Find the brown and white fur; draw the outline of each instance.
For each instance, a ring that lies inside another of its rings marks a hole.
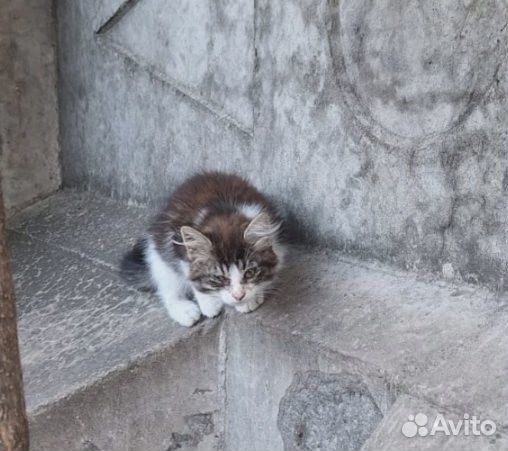
[[[281,242],[281,219],[267,199],[255,188],[238,176],[220,173],[203,173],[190,178],[179,187],[169,199],[166,206],[149,229],[146,237],[138,241],[122,262],[122,273],[124,278],[140,287],[155,289],[173,319],[180,324],[189,327],[199,320],[201,313],[207,317],[217,316],[225,304],[235,307],[238,312],[247,313],[257,309],[264,301],[265,295],[283,263],[284,247]]]

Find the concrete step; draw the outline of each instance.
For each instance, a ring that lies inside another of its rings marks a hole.
[[[145,209],[121,204],[88,194],[61,192],[18,214],[9,224],[9,237],[17,292],[20,342],[27,404],[33,449],[44,450],[118,449],[168,449],[172,446],[194,449],[199,442],[208,450],[217,442],[220,431],[218,392],[218,359],[219,321],[209,321],[191,329],[180,327],[169,321],[162,306],[153,296],[127,287],[118,277],[117,264],[120,256],[142,229],[149,215]]]
[[[246,316],[230,311],[223,317],[186,330],[169,321],[157,299],[124,286],[116,274],[116,265],[121,253],[141,231],[151,215],[146,208],[127,205],[91,194],[64,190],[17,215],[9,225],[19,307],[21,349],[33,441],[38,449],[142,449],[153,450],[226,448],[231,450],[326,449],[501,449],[507,443],[508,389],[504,383],[508,370],[507,295],[471,285],[455,285],[396,270],[380,264],[302,248],[292,249],[289,266],[275,294],[257,311]],[[443,411],[450,419],[459,418],[465,413],[494,421],[498,432],[490,437],[403,437],[401,430],[407,416],[421,412],[431,416]]]
[[[333,449],[338,435],[336,421],[340,413],[333,402],[325,401],[344,391],[344,382],[330,380],[330,374],[350,374],[362,381],[366,392],[383,416],[389,415],[395,400],[405,393],[446,411],[462,415],[466,413],[495,421],[500,437],[489,437],[490,441],[505,440],[508,409],[508,388],[504,381],[508,372],[508,346],[506,296],[472,286],[460,286],[421,279],[414,275],[399,272],[371,263],[359,262],[333,255],[297,251],[293,257],[286,284],[273,301],[248,317],[239,316],[228,324],[227,339],[228,359],[226,392],[228,397],[226,431],[226,442],[230,449]],[[309,410],[323,413],[324,417],[310,428],[307,417]],[[253,405],[265,414],[252,418]],[[480,449],[476,440],[469,449]],[[361,404],[351,407],[353,416]],[[377,423],[369,425],[373,431]],[[401,422],[396,433],[400,434]]]
[[[275,299],[248,317],[238,316],[227,324],[227,346],[228,354],[227,377],[226,442],[230,449],[337,449],[342,433],[349,449],[358,449],[361,444],[337,423],[343,414],[334,399],[345,394],[362,398],[349,406],[349,417],[366,415],[367,426],[381,437],[396,435],[402,445],[397,448],[391,440],[392,449],[406,449],[407,443],[401,435],[402,421],[395,432],[388,421],[385,431],[378,423],[383,416],[391,416],[394,402],[402,395],[409,395],[433,406],[429,416],[436,409],[460,415],[465,413],[494,421],[499,434],[489,438],[488,447],[483,448],[474,440],[466,447],[467,438],[457,443],[456,449],[500,449],[500,443],[506,443],[508,408],[508,388],[505,381],[508,370],[508,314],[505,294],[493,293],[479,287],[433,282],[372,263],[360,262],[335,255],[297,250],[292,257],[292,264]],[[346,383],[332,375],[350,374],[355,380]],[[309,412],[314,412],[320,420],[309,421]],[[264,412],[252,420],[252,409]],[[376,411],[378,421],[367,422]],[[440,449],[441,442],[436,442],[434,449]]]

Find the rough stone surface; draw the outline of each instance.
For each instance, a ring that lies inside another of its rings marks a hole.
[[[218,343],[219,331],[217,326],[205,334],[199,333],[190,340],[184,341],[177,346],[156,353],[124,371],[115,373],[80,391],[31,417],[30,430],[33,449],[41,450],[102,451],[127,451],[145,450],[149,451],[186,450],[210,451],[217,448],[220,440],[221,423],[218,376]]]
[[[495,421],[499,431],[487,441],[475,441],[483,450],[501,450],[507,441],[508,393],[505,381],[508,370],[507,297],[476,286],[428,280],[382,265],[296,248],[289,254],[289,265],[275,294],[258,310],[248,315],[228,312],[224,322],[208,320],[189,330],[172,324],[159,304],[151,295],[135,292],[119,281],[114,267],[121,253],[142,228],[151,210],[122,204],[92,194],[63,191],[16,215],[9,223],[11,245],[19,303],[21,349],[32,436],[37,449],[99,450],[106,449],[224,449],[235,450],[328,449],[330,444],[349,443],[351,449],[358,449],[369,431],[376,428],[365,444],[366,449],[405,449],[399,431],[414,405],[405,403],[409,394],[422,412],[445,412],[452,416],[467,413]],[[457,443],[464,443],[464,449],[475,449],[469,437],[446,441],[442,437],[428,445],[428,449],[440,449],[435,443],[454,450]]]
[[[298,441],[298,430],[286,427],[290,424],[295,424],[306,417],[306,412],[312,405],[301,405],[299,397],[288,399],[288,390],[294,381],[295,375],[310,372],[317,372],[327,375],[340,374],[358,381],[367,389],[380,412],[384,415],[392,404],[397,393],[387,382],[380,371],[369,371],[355,360],[332,353],[324,346],[304,340],[287,330],[274,330],[264,327],[262,318],[259,322],[247,317],[243,318],[238,315],[231,315],[227,320],[226,336],[227,340],[225,445],[227,450],[247,449],[256,451],[267,450],[282,450],[290,444],[295,445]],[[332,441],[337,439],[336,417],[334,409],[328,409],[322,421],[316,427],[319,431],[319,435]],[[259,314],[270,309],[270,304],[263,306]],[[312,434],[304,436],[311,441],[318,436]],[[314,425],[309,418],[307,426]],[[325,406],[331,407],[329,399]]]
[[[134,205],[129,206],[93,193],[81,193],[68,190],[56,194],[17,214],[10,222],[11,229],[49,245],[54,244],[79,257],[84,257],[110,269],[116,273],[120,259],[123,254],[145,230],[155,212],[148,208]]]
[[[205,3],[199,0],[167,3],[163,0],[133,1],[113,17],[114,23],[106,22],[96,32],[115,46],[119,52],[157,73],[185,94],[210,108],[211,112],[231,116],[230,120],[251,133],[253,118],[249,93],[252,82],[254,59],[253,8],[254,2],[246,0],[240,1],[209,1]]]
[[[207,2],[201,9],[186,1],[164,2],[155,0],[93,1],[84,3],[58,2],[60,78],[59,88],[65,185],[91,188],[116,196],[156,203],[188,175],[199,169],[222,169],[242,173],[275,198],[299,224],[302,237],[327,246],[394,263],[409,269],[430,271],[499,289],[507,286],[506,204],[508,184],[506,116],[507,112],[507,5],[503,0],[418,2],[401,0],[339,2],[326,0],[306,1]]]
[[[148,214],[146,209],[125,206],[97,196],[70,192],[56,194],[12,218],[9,225],[13,268],[19,307],[19,333],[28,410],[35,412],[96,381],[114,371],[125,368],[151,353],[173,347],[194,335],[204,333],[212,322],[191,329],[185,329],[172,323],[156,298],[146,293],[140,293],[126,286],[117,275],[118,258],[139,233]]]
[[[56,40],[53,5],[51,0],[27,3],[19,0],[6,0],[2,2],[0,18],[0,166],[2,173],[4,194],[6,207],[9,211],[15,211],[39,198],[56,190],[60,184],[60,177],[56,80]]]
[[[357,121],[370,127],[373,134],[377,139],[397,145],[412,145],[414,140],[431,141],[466,121],[497,80],[500,58],[506,50],[501,42],[506,22],[505,4],[494,0],[479,2],[411,2],[381,1],[373,4],[366,0],[353,3],[345,3],[332,12],[332,22],[329,34],[331,51],[338,70],[336,74],[341,85],[349,87],[343,91]]]
[[[359,378],[367,385],[381,412],[386,415],[396,397],[405,393],[426,400],[447,411],[475,414],[495,421],[501,434],[505,438],[508,394],[504,380],[508,369],[508,346],[506,298],[474,286],[433,283],[374,264],[364,264],[323,254],[295,252],[289,260],[293,265],[286,275],[288,283],[282,284],[275,297],[247,317],[239,315],[230,315],[227,335],[228,365],[227,369],[226,442],[229,449],[284,449],[284,432],[275,427],[282,405],[278,403],[284,396],[296,373],[311,371],[349,374]],[[293,407],[303,417],[308,406],[299,406],[297,401]],[[252,420],[253,405],[263,413]],[[335,427],[322,435],[337,433]]]
[[[249,134],[242,131],[222,114],[211,113],[210,108],[185,94],[173,83],[118,51],[105,34],[114,38],[114,27],[107,32],[96,34],[123,2],[92,1],[81,5],[70,2],[58,2],[59,64],[60,74],[59,93],[61,136],[62,147],[67,151],[62,153],[63,177],[66,185],[92,188],[115,196],[158,205],[168,194],[168,190],[190,173],[184,161],[190,159],[203,168],[212,166],[230,171],[243,164]],[[224,159],[218,160],[215,154],[204,154],[205,147],[220,153]],[[87,70],[98,63],[94,76]],[[83,119],[78,126],[75,121],[76,114]]]
[[[382,414],[367,388],[361,381],[350,376],[335,374],[327,374],[316,371],[312,371],[303,374],[296,373],[294,380],[288,388],[280,403],[278,425],[284,444],[284,450],[359,450],[382,418]]]

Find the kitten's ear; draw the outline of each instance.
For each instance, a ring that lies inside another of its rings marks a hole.
[[[280,228],[281,224],[280,222],[275,223],[267,212],[262,212],[255,217],[248,225],[244,233],[244,238],[246,242],[253,244],[255,248],[260,249],[271,247],[276,237],[277,233]]]
[[[183,243],[185,245],[189,259],[193,260],[197,259],[201,257],[209,257],[211,253],[212,249],[212,244],[210,240],[204,235],[195,229],[191,227],[187,226],[181,226],[180,233],[182,237]]]

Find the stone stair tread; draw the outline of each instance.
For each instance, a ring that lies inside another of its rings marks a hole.
[[[378,263],[359,262],[354,259],[324,252],[311,252],[307,249],[296,249],[291,257],[292,264],[276,297],[248,317],[239,317],[237,321],[248,322],[256,321],[266,330],[294,336],[350,359],[355,359],[371,371],[377,373],[405,391],[452,409],[486,414],[505,425],[508,412],[508,387],[503,381],[508,373],[508,343],[506,294],[494,293],[476,286],[448,284],[442,281],[430,281],[416,275],[382,267]]]
[[[144,206],[132,205],[107,198],[95,193],[62,190],[15,215],[9,222],[9,228],[47,243],[53,243],[63,248],[116,271],[119,260],[124,252],[144,230],[144,226],[151,220],[152,210]]]
[[[161,305],[153,295],[139,292],[126,286],[120,279],[116,271],[118,258],[142,227],[146,215],[143,209],[131,207],[90,194],[80,194],[71,191],[59,193],[22,212],[9,222],[9,237],[18,304],[19,332],[27,405],[28,411],[33,413],[96,382],[112,372],[129,366],[140,358],[175,345],[208,327],[210,323],[203,323],[192,329],[186,329],[170,321]]]

